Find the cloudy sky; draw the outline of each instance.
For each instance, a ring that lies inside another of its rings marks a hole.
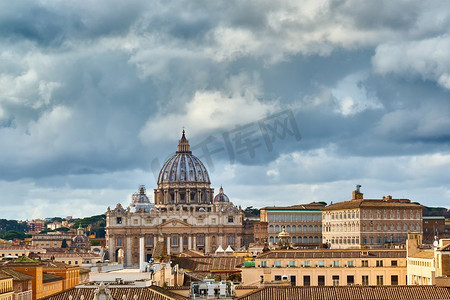
[[[337,202],[349,199],[356,184],[361,184],[366,198],[380,198],[384,195],[409,199],[431,206],[450,206],[450,3],[446,1],[225,1],[63,0],[0,1],[0,218],[17,219],[70,215],[79,217],[102,213],[119,203],[128,204],[130,195],[143,183],[152,195],[159,168],[175,150],[183,125],[194,152],[206,165],[216,192],[221,184],[233,203],[243,206],[290,205],[315,201]]]

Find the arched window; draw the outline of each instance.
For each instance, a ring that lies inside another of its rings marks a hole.
[[[318,230],[318,226],[316,225],[314,225],[314,231],[317,232]]]
[[[303,243],[308,243],[308,238],[309,237],[305,236],[303,238]]]
[[[272,236],[270,236],[269,240],[270,241],[268,242],[273,244],[274,242],[274,237]]]
[[[233,245],[234,241],[234,239],[232,235],[229,235],[228,238],[228,243],[229,245]]]
[[[153,237],[149,236],[147,238],[147,245],[152,245],[152,238]]]
[[[300,235],[298,238],[298,243],[302,243],[302,238]]]
[[[292,238],[292,243],[296,243],[297,241],[296,237],[294,235]]]
[[[316,235],[314,238],[314,243],[319,243],[319,239]]]
[[[406,224],[403,225],[403,230],[406,231],[407,231],[408,228]]]
[[[269,227],[269,232],[274,232],[274,227],[275,226],[271,225]]]
[[[313,226],[311,225],[309,225],[309,231],[312,232],[313,230]]]
[[[296,232],[297,231],[296,226],[297,225],[292,225],[292,232]]]
[[[275,238],[275,243],[278,243],[279,239],[277,235]]]
[[[173,236],[172,239],[172,243],[173,245],[177,245],[178,243],[178,236]]]
[[[118,237],[117,240],[117,246],[122,246],[123,245],[122,242],[122,237]]]
[[[420,231],[421,227],[418,223],[416,226],[416,230],[419,231]]]
[[[275,228],[275,232],[279,232],[280,230],[280,229],[279,225],[276,225]]]
[[[286,226],[286,231],[289,232],[291,232],[291,226],[289,225]]]
[[[306,232],[307,230],[307,225],[303,225],[303,232]]]
[[[309,243],[313,243],[313,238],[311,235],[309,238]]]

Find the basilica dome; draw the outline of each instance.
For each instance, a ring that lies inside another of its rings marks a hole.
[[[214,199],[214,201],[215,203],[220,202],[229,202],[229,199],[227,195],[225,194],[224,194],[222,186],[221,185],[219,192],[220,193],[216,195]]]
[[[210,184],[210,181],[208,173],[202,162],[195,156],[191,153],[189,143],[185,136],[185,131],[183,130],[181,139],[180,139],[176,153],[165,162],[158,176],[158,185],[165,183],[201,182]]]
[[[147,195],[146,194],[145,188],[142,184],[139,188],[139,192],[132,195],[132,200],[130,206],[130,210],[133,212],[137,212],[141,210],[142,208],[145,212],[149,212],[152,209],[154,205],[150,201]]]

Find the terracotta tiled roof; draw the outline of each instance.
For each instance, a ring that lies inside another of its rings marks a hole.
[[[434,257],[434,251],[432,250],[425,251],[420,251],[409,256],[412,258],[418,258],[433,259]]]
[[[178,257],[194,257],[205,256],[203,252],[194,250],[185,250],[185,251],[179,254],[178,253]]]
[[[39,257],[42,259],[51,258],[52,256],[56,258],[96,258],[100,259],[100,257],[98,254],[88,253],[63,253],[55,252],[57,253],[48,252],[47,253],[39,254]]]
[[[19,246],[7,244],[0,244],[0,250],[13,250],[17,251],[24,250],[39,250],[44,251],[44,249],[39,247],[27,246]]]
[[[233,270],[237,270],[237,266],[244,263],[244,257],[238,257],[228,256],[226,257],[179,257],[172,260],[174,264],[178,264],[182,268],[188,271],[195,272],[208,272],[216,270],[226,271]]]
[[[32,280],[34,277],[24,273],[19,272],[15,270],[7,268],[3,269],[0,269],[0,275],[1,273],[9,275],[13,277],[15,281],[23,281]]]
[[[6,279],[13,278],[13,276],[0,272],[0,280]]]
[[[450,287],[422,286],[339,286],[333,287],[325,286],[315,287],[268,287],[259,289],[253,292],[238,298],[244,300],[257,300],[261,299],[280,300],[288,299],[297,300],[309,299],[324,300],[328,299],[341,300],[389,300],[416,299],[450,299]]]
[[[57,281],[61,281],[65,279],[60,276],[54,274],[48,273],[43,272],[43,283],[47,283]]]
[[[276,250],[263,253],[257,256],[257,258],[264,259],[284,259],[317,258],[385,258],[406,258],[406,250],[359,250],[325,249],[323,250]]]
[[[364,207],[387,207],[408,208],[422,208],[422,206],[418,204],[412,203],[407,199],[391,199],[386,201],[379,199],[359,199],[357,200],[350,200],[336,203],[323,208],[324,211],[329,210],[333,210],[353,208]]]
[[[260,209],[262,210],[320,210],[324,208],[325,206],[324,204],[316,202],[311,202],[313,203],[305,204],[300,204],[289,206],[274,206],[264,207]]]
[[[147,288],[115,288],[113,287],[109,288],[111,292],[112,297],[117,300],[128,299],[134,299],[135,294],[139,300],[144,300],[148,299],[157,300],[179,300],[186,298],[156,286],[152,286]],[[69,290],[47,297],[40,299],[45,300],[68,300],[70,295],[73,299],[80,299],[83,294],[85,300],[89,300],[94,299],[95,288],[73,288]]]

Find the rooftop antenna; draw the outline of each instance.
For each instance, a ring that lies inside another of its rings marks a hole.
[[[361,186],[362,185],[357,184],[356,186],[356,190],[359,194]]]

